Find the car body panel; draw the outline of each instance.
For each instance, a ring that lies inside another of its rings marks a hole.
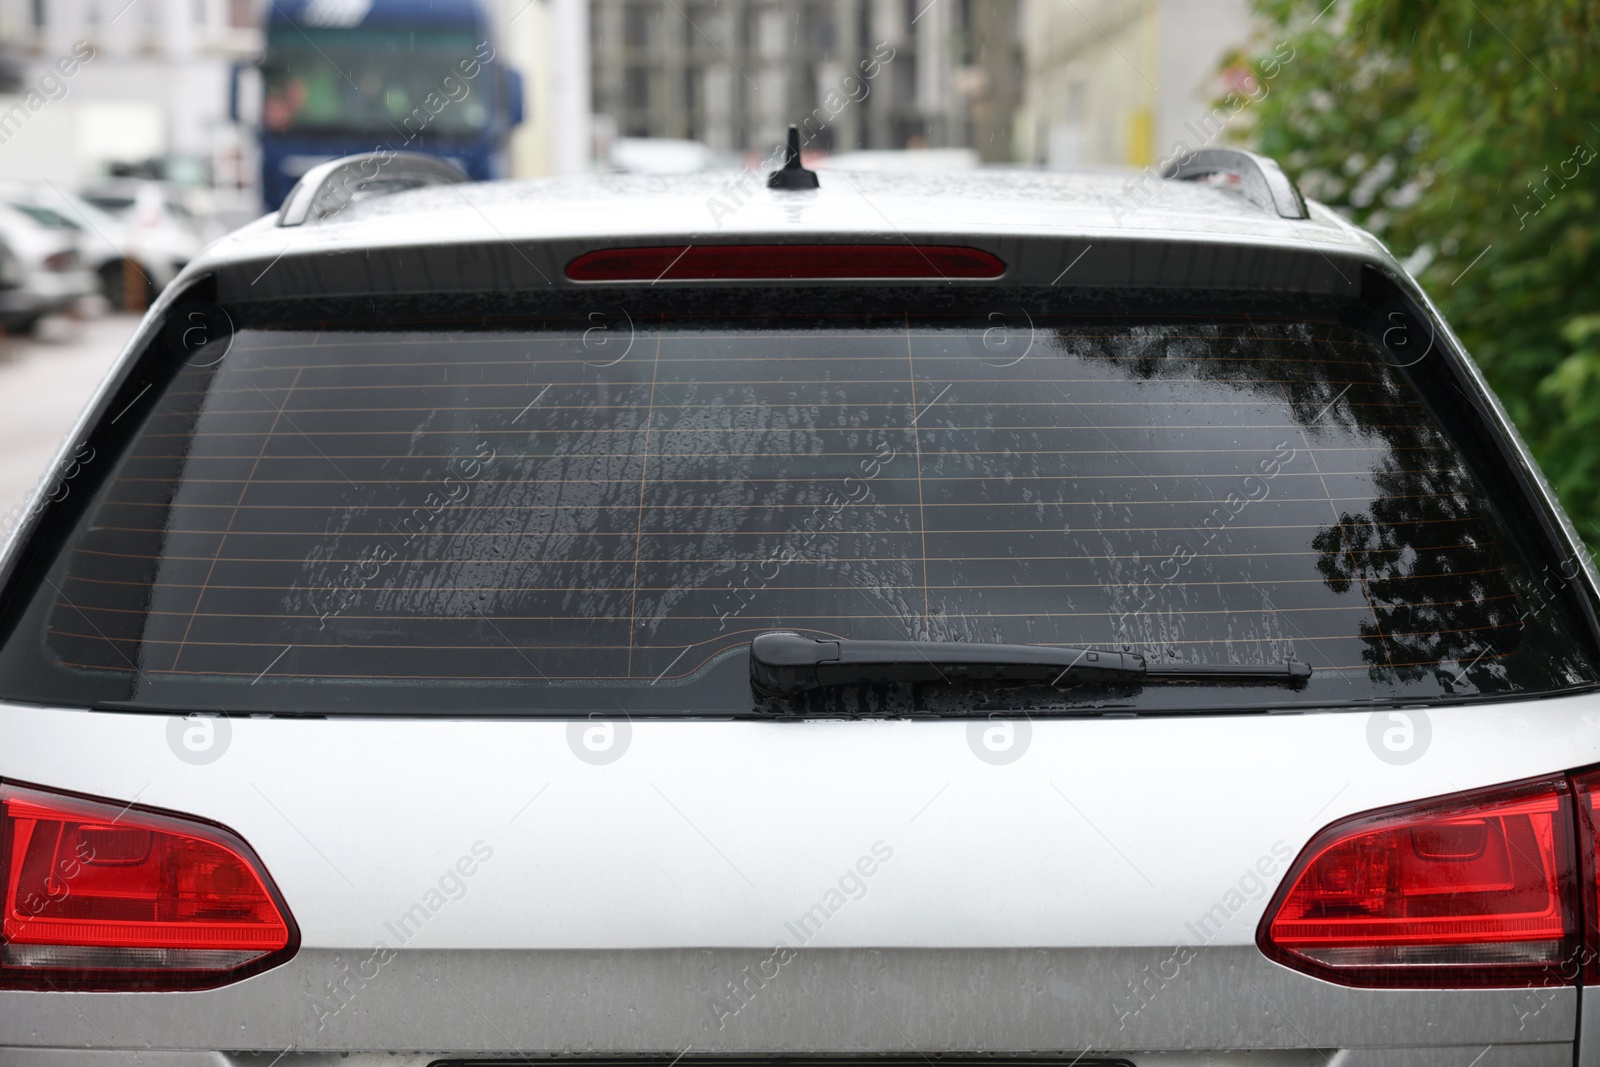
[[[214,765],[190,766],[173,751],[170,716],[8,707],[0,777],[197,814],[233,828],[255,847],[288,900],[316,902],[297,917],[304,947],[350,947],[378,935],[370,916],[400,913],[480,837],[497,851],[488,883],[515,888],[519,908],[472,909],[430,929],[417,947],[544,949],[762,947],[877,840],[890,843],[898,907],[829,924],[817,943],[833,947],[1018,947],[1169,946],[1194,935],[1185,929],[1280,842],[1271,885],[1317,828],[1352,812],[1600,763],[1600,697],[1581,696],[1418,711],[1432,729],[1428,750],[1413,764],[1394,767],[1375,754],[1367,732],[1390,711],[1033,720],[1023,756],[1005,767],[984,763],[970,734],[988,720],[750,722],[635,720],[621,759],[596,768],[575,756],[569,721],[233,719],[225,753]],[[1220,944],[1251,945],[1270,885],[1232,919]],[[583,901],[557,924],[529,923],[520,908],[549,914]],[[96,737],[94,754],[70,739]]]
[[[72,1001],[86,1001],[111,1045],[150,1031],[148,1011],[169,1012],[202,1043],[227,1041],[235,1019],[250,1021],[252,1047],[506,1047],[624,1051],[894,1048],[881,1023],[832,972],[880,992],[925,1049],[989,1048],[1227,1047],[1573,1040],[1575,990],[1385,991],[1344,989],[1269,963],[1254,946],[1256,924],[1287,862],[1321,826],[1352,812],[1600,761],[1600,698],[1575,697],[1433,711],[1429,748],[1407,767],[1380,760],[1369,739],[1374,713],[1035,720],[1022,758],[1000,767],[976,757],[972,733],[984,721],[786,722],[636,721],[622,758],[603,766],[577,758],[567,722],[235,719],[223,757],[202,767],[177,758],[172,717],[9,707],[1,776],[197,814],[229,826],[252,843],[294,911],[304,947],[289,965],[222,990],[193,994],[1,995],[0,1044],[60,1044],[87,1037]],[[760,968],[778,943],[805,944],[794,981],[779,977],[719,1029],[743,967]],[[879,842],[877,870],[820,926],[794,926]],[[979,974],[1002,988],[1062,990],[1051,1012],[1024,1001],[1007,1017],[990,987],[978,1001],[957,994]],[[477,844],[491,851],[426,920],[402,921]],[[317,1003],[336,1004],[325,985],[363,967],[378,974],[319,1030]],[[449,993],[446,977],[506,1031],[502,1040],[450,1003],[420,1004],[419,987]],[[519,1016],[508,989],[539,990],[540,1012]],[[402,950],[385,967],[370,961],[377,943]],[[1297,1036],[1266,1004],[1275,1002],[1305,1033]],[[1146,1005],[1128,983],[1155,982]],[[1197,949],[1192,962],[1171,962],[1181,945]],[[620,991],[636,1011],[617,1015]]]

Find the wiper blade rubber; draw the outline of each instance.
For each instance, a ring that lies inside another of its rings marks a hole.
[[[815,639],[791,632],[775,631],[758,635],[750,643],[750,668],[753,687],[763,695],[792,697],[811,690],[852,685],[970,681],[1015,681],[1057,686],[1085,684],[1145,684],[1153,682],[1246,682],[1303,685],[1312,675],[1311,665],[1292,660],[1273,665],[1151,664],[1140,654],[1099,649],[1009,644],[883,640]]]

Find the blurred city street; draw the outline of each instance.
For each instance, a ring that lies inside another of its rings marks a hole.
[[[20,503],[37,482],[97,385],[139,323],[139,315],[115,314],[86,321],[57,315],[42,322],[35,337],[0,337],[0,515]]]

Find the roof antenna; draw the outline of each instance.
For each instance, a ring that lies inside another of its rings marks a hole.
[[[816,173],[803,167],[800,158],[800,141],[798,127],[792,123],[788,128],[787,146],[784,165],[768,177],[767,186],[772,189],[797,190],[815,189],[819,187],[818,177]]]

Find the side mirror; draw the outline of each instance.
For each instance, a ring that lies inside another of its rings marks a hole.
[[[507,123],[509,128],[514,128],[522,124],[525,118],[525,84],[520,71],[510,67],[504,68],[507,111]]]

